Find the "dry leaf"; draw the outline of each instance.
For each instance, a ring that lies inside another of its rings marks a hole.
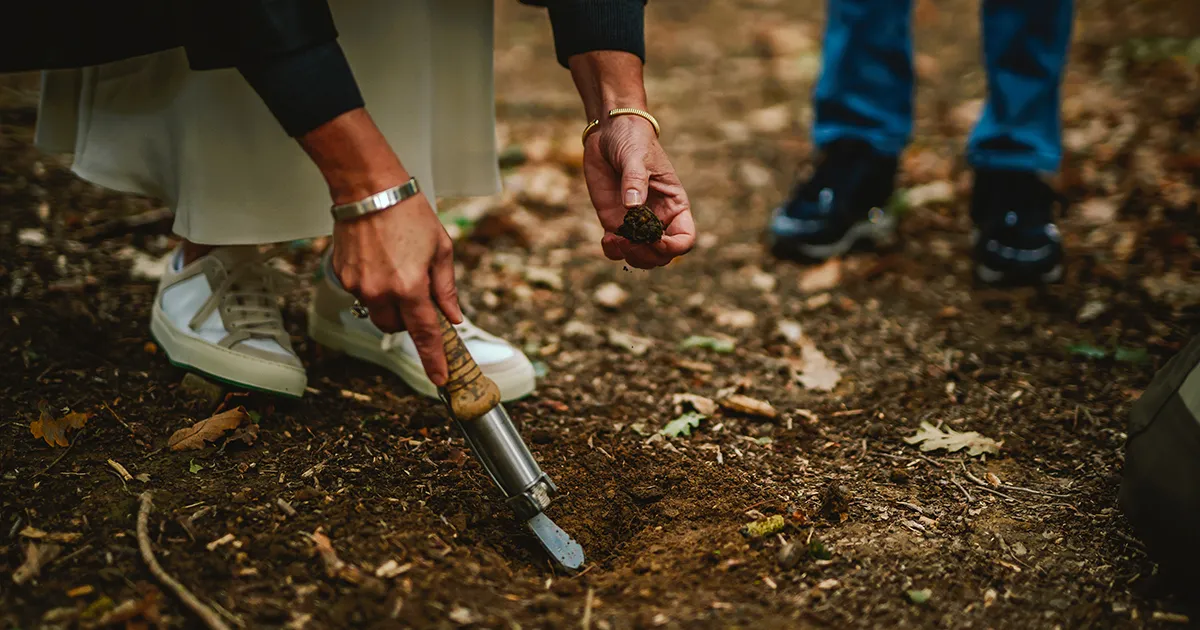
[[[985,477],[988,484],[995,488],[998,488],[1002,486],[1002,483],[999,477],[993,473],[987,472]]]
[[[743,329],[753,327],[757,321],[757,316],[751,311],[744,309],[733,309],[731,310],[723,310],[717,313],[716,320],[717,324],[724,327],[736,329]]]
[[[717,406],[714,401],[706,397],[688,393],[673,394],[672,402],[675,407],[675,414],[682,414],[685,410],[684,405],[690,406],[693,409],[703,415],[710,416],[716,412]]]
[[[393,559],[389,559],[377,568],[375,572],[376,577],[387,579],[393,578],[407,572],[413,568],[413,563],[406,563],[402,565],[398,563]]]
[[[166,628],[160,609],[162,594],[156,587],[148,586],[145,591],[145,595],[140,599],[128,599],[105,613],[93,623],[85,626],[89,628],[100,628],[118,625],[124,623],[126,628],[147,628],[149,623],[158,628]]]
[[[244,425],[235,430],[230,436],[228,442],[235,442],[239,441],[248,446],[252,446],[257,438],[259,430],[259,425],[252,422]]]
[[[999,453],[1001,444],[976,432],[958,432],[951,429],[942,430],[927,422],[922,422],[918,431],[915,435],[903,439],[910,444],[919,444],[922,451],[930,451],[940,449],[944,449],[952,453],[967,447],[969,456],[977,456],[984,453]]]
[[[208,442],[214,441],[222,436],[226,432],[237,428],[244,422],[249,422],[249,415],[244,407],[239,407],[217,414],[190,427],[178,430],[168,439],[168,445],[172,451],[189,450],[199,450],[205,448]]]
[[[332,546],[330,539],[319,530],[309,536],[316,548],[325,566],[326,572],[329,577],[336,577],[354,584],[361,583],[364,577],[361,571],[355,566],[345,562],[338,557]]]
[[[806,388],[821,391],[832,391],[841,380],[841,373],[836,365],[811,343],[802,345],[801,365],[794,378]]]
[[[71,543],[75,542],[81,538],[83,534],[76,532],[56,533],[46,532],[31,526],[27,526],[19,532],[22,537],[54,543]]]
[[[837,286],[841,278],[841,261],[837,258],[833,258],[818,266],[807,269],[799,279],[799,287],[802,293],[816,293],[829,290]]]
[[[59,555],[62,549],[58,545],[48,544],[30,543],[26,548],[26,558],[23,564],[13,572],[12,577],[14,583],[20,585],[38,576],[43,566]]]
[[[772,419],[777,417],[778,413],[769,402],[756,399],[740,394],[735,394],[724,398],[719,401],[720,406],[724,408],[735,412]]]
[[[88,413],[72,412],[61,418],[55,418],[53,411],[45,399],[38,403],[40,418],[30,423],[30,431],[35,438],[43,438],[48,445],[65,447],[70,445],[70,441],[66,437],[67,429],[81,429],[92,414]]]

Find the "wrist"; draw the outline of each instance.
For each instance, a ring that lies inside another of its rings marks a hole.
[[[604,119],[608,111],[618,108],[630,108],[647,109],[647,102],[643,79],[642,62],[636,55],[618,51],[595,51],[571,56],[569,62],[573,78],[583,102],[588,120]]]
[[[327,184],[333,204],[337,205],[356,202],[387,189],[404,184],[411,177],[364,109],[360,108],[341,115],[300,137],[299,141],[321,173]]]

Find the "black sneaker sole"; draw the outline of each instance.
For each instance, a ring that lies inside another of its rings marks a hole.
[[[898,221],[895,216],[886,213],[879,220],[864,220],[854,223],[839,240],[826,244],[803,243],[792,239],[776,237],[773,233],[768,233],[771,253],[778,258],[809,261],[822,261],[844,255],[860,244],[870,244],[877,247],[889,245],[895,241]]]

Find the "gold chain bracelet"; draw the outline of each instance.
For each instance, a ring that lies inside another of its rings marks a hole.
[[[624,115],[633,115],[638,116],[650,122],[654,130],[657,138],[661,133],[661,128],[655,117],[648,112],[635,108],[616,108],[611,110],[607,114],[608,118],[610,119]],[[595,119],[587,124],[583,131],[581,141],[585,143],[590,134],[596,130],[601,123],[601,119]]]

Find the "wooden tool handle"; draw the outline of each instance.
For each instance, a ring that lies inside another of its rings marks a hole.
[[[500,390],[493,380],[485,375],[471,356],[454,327],[439,309],[438,314],[441,327],[443,345],[448,367],[448,378],[445,389],[451,411],[458,420],[467,421],[477,419],[501,403]]]

